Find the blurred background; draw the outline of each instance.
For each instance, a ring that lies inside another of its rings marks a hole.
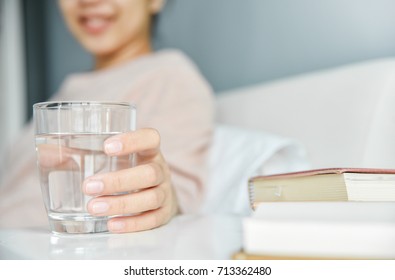
[[[154,35],[155,49],[177,48],[182,50],[192,58],[218,94],[225,94],[228,90],[355,62],[384,57],[395,56],[395,0],[189,0],[168,0],[164,10],[159,17]],[[89,70],[91,66],[91,59],[69,34],[58,11],[57,0],[0,0],[0,128],[4,137],[0,138],[0,153],[15,136],[23,125],[31,116],[33,103],[46,100],[56,91],[63,80],[69,73]]]

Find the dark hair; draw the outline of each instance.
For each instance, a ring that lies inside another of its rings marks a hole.
[[[167,11],[164,10],[166,10],[170,7],[175,3],[175,1],[169,0],[164,0],[164,3],[161,11],[152,15],[151,18],[151,37],[153,37],[157,35],[158,25],[159,24],[161,15]]]
[[[150,28],[151,36],[154,36],[156,34],[157,30],[158,22],[158,18],[159,14],[157,13],[151,16]]]

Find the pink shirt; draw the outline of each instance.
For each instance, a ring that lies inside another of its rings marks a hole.
[[[182,212],[187,213],[196,211],[199,207],[204,190],[206,175],[206,157],[211,140],[213,130],[214,106],[212,91],[210,87],[190,60],[181,53],[174,50],[166,50],[142,57],[114,68],[79,74],[75,74],[68,77],[52,100],[126,101],[135,104],[137,108],[137,128],[152,127],[157,129],[161,135],[161,150],[172,171],[172,179],[179,201]],[[0,228],[8,227],[47,226],[47,218],[41,195],[36,162],[32,123],[25,130],[11,151],[7,162],[9,163],[5,169],[0,188]]]

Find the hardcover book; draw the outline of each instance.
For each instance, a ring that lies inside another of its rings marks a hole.
[[[268,202],[260,204],[251,216],[243,219],[243,251],[233,255],[234,259],[395,259],[395,202],[389,202]]]
[[[265,176],[259,176],[251,178],[248,183],[250,200],[252,208],[255,209],[261,202],[309,201],[395,201],[395,169],[346,168],[327,168],[280,174]]]

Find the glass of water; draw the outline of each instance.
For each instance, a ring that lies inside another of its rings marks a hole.
[[[73,101],[71,102],[48,102],[38,103],[33,106],[35,126],[35,138],[38,166],[42,193],[49,220],[50,229],[56,233],[95,233],[108,231],[107,226],[108,217],[99,217],[90,215],[87,210],[87,204],[92,197],[84,194],[82,190],[83,181],[94,174],[110,172],[132,167],[134,163],[134,155],[119,156],[107,156],[104,152],[104,141],[113,135],[135,130],[136,120],[136,110],[134,106],[128,103],[98,102],[87,102]]]

